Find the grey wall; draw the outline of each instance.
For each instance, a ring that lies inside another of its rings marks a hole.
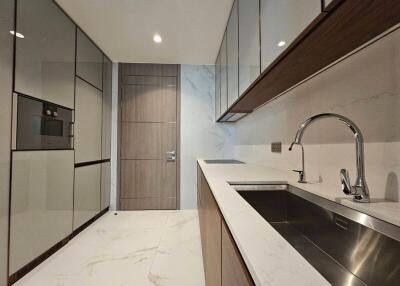
[[[197,165],[196,160],[199,158],[232,158],[234,152],[233,139],[235,131],[233,125],[215,123],[215,114],[214,110],[215,94],[214,80],[215,72],[214,66],[195,65],[182,65],[181,68],[181,165],[181,209],[196,208],[197,189]]]
[[[235,126],[237,137],[235,144],[236,158],[282,170],[294,179],[298,176],[290,171],[300,167],[300,152],[298,148],[292,152],[288,152],[287,146],[293,140],[298,126],[309,116],[323,112],[338,113],[348,117],[356,123],[362,131],[365,139],[366,175],[372,197],[399,200],[400,160],[400,36],[400,30],[397,30],[300,85],[238,122]],[[322,183],[320,188],[325,188],[338,197],[343,197],[340,189],[339,170],[347,167],[353,181],[355,177],[355,153],[354,140],[349,129],[342,124],[333,120],[325,120],[317,123],[309,128],[304,136],[306,164],[306,170],[309,180]],[[270,142],[280,141],[284,144],[282,154],[271,154],[270,149]]]

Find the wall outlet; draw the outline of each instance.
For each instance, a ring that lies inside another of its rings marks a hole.
[[[272,142],[271,145],[271,152],[274,153],[282,153],[282,142]]]

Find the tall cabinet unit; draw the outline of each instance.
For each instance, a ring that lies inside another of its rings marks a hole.
[[[79,29],[77,29],[76,58],[76,81],[75,104],[75,123],[74,127],[75,133],[75,173],[74,196],[74,220],[73,227],[75,230],[79,228],[99,213],[108,202],[102,201],[102,182],[107,183],[108,179],[102,180],[103,166],[104,163],[104,177],[107,173],[108,165],[103,162],[103,157],[109,157],[109,150],[108,146],[110,141],[109,123],[110,119],[111,86],[107,79],[111,78],[110,69],[110,61],[105,62],[103,52]],[[104,190],[109,189],[104,185]],[[107,85],[102,83],[107,81]]]
[[[13,38],[10,31],[14,30],[14,1],[6,0],[0,0],[0,103],[0,156],[0,285],[7,285],[7,277],[8,235],[9,192],[10,164],[11,118],[12,96],[12,83],[13,49]]]
[[[15,57],[13,111],[12,149],[10,214],[9,245],[9,282],[14,282],[26,269],[26,265],[35,260],[70,235],[72,231],[74,155],[71,145],[61,143],[62,147],[52,147],[51,144],[57,145],[59,141],[48,139],[52,137],[63,141],[67,122],[70,123],[64,112],[68,109],[69,115],[74,107],[75,49],[75,24],[59,8],[52,0],[16,0],[16,30],[19,34],[15,39]],[[24,141],[32,143],[38,139],[42,143],[32,148],[26,148],[16,142]],[[13,128],[17,126],[23,126],[24,122],[29,122],[27,129]],[[29,104],[20,104],[28,98]],[[46,139],[51,143],[46,145]]]
[[[112,62],[104,55],[103,74],[103,95],[102,118],[102,159],[107,161],[102,163],[101,172],[101,210],[107,208],[110,204],[111,175],[111,165],[110,161],[111,157],[111,137],[112,95]]]
[[[104,54],[76,25],[59,7],[53,0],[0,0],[0,130],[1,134],[0,143],[0,286],[12,284],[67,242],[74,234],[108,208],[110,201],[111,176],[110,172],[111,142],[112,62]],[[15,66],[13,74],[13,59]]]

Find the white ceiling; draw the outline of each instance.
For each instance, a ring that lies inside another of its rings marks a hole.
[[[165,63],[194,64],[213,64],[217,55],[233,0],[55,0],[113,61],[120,62]],[[160,44],[155,44],[152,39],[155,33],[159,33],[164,41]]]

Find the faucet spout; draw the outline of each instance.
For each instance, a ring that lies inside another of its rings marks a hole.
[[[352,194],[354,196],[354,200],[358,202],[370,202],[369,194],[369,190],[366,181],[365,177],[364,156],[364,140],[361,131],[354,122],[347,118],[341,115],[332,113],[323,113],[321,114],[315,115],[306,120],[302,123],[297,131],[295,138],[292,144],[290,145],[289,150],[291,150],[294,144],[301,145],[302,138],[305,131],[312,123],[321,119],[328,118],[335,118],[343,123],[350,128],[352,132],[355,139],[356,149],[356,153],[357,175],[356,179],[355,184],[352,188],[348,193]]]

